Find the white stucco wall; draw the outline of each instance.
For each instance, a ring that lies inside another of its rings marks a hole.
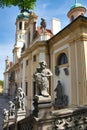
[[[25,58],[24,58],[21,64],[23,64],[22,73],[22,88],[25,93],[25,88],[26,76],[26,60],[29,58],[27,57]],[[25,96],[25,106],[27,106],[27,100]]]
[[[8,93],[9,85],[8,77],[8,73],[4,73],[4,93],[7,94]]]

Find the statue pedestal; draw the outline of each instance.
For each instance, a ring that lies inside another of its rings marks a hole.
[[[33,114],[34,116],[39,118],[43,118],[49,115],[50,115],[50,111],[52,106],[51,96],[47,97],[40,96],[36,95],[34,99],[34,104],[33,102],[34,107]]]
[[[9,116],[8,122],[8,126],[9,126],[15,123],[15,116]]]
[[[16,113],[16,120],[17,122],[25,118],[26,116],[26,111],[24,110],[18,110]]]
[[[7,127],[8,127],[8,121],[3,121],[3,129]]]

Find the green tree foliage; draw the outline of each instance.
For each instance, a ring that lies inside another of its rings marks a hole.
[[[21,8],[21,10],[26,9],[27,10],[34,9],[34,8],[36,1],[37,0],[0,0],[0,8],[9,7],[14,6],[18,6],[20,10]]]
[[[2,87],[4,82],[1,80],[0,81],[0,84]]]

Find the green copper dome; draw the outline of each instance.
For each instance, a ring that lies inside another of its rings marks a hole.
[[[29,12],[25,10],[23,11],[21,11],[19,15],[18,14],[17,19],[28,19],[29,17]]]
[[[82,7],[85,8],[82,4],[78,3],[76,3],[69,9],[71,10],[78,7]]]

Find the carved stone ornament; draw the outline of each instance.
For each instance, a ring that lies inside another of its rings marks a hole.
[[[59,67],[57,66],[55,66],[55,75],[58,76],[59,76],[60,72]]]
[[[9,116],[15,116],[15,104],[11,101],[9,101]]]
[[[48,79],[51,75],[52,77],[52,73],[48,68],[47,70],[47,65],[45,61],[42,61],[38,64],[40,64],[40,68],[37,68],[36,71],[33,76],[34,76],[35,81],[37,86],[37,90],[38,88],[37,92],[39,92],[38,95],[43,95],[41,96],[48,97],[49,95],[49,91],[48,93],[49,89],[49,79]]]
[[[54,91],[56,92],[55,105],[56,107],[60,108],[64,107],[68,105],[68,96],[63,94],[63,87],[60,81],[59,79],[56,87]]]
[[[3,112],[4,116],[4,120],[2,121],[7,122],[8,122],[9,111],[6,109],[5,108]]]
[[[60,130],[86,130],[87,129],[87,125],[84,121],[84,118],[86,115],[83,116],[82,113],[81,114],[77,115],[79,114],[74,115],[74,113],[72,116],[68,115],[64,117],[61,117],[59,120],[59,118],[55,120],[54,125],[53,123],[53,128]]]
[[[25,94],[20,86],[17,91],[17,96],[16,94],[15,100],[16,108],[20,110],[25,110],[24,100]]]
[[[65,75],[69,75],[69,72],[68,68],[64,68]]]

